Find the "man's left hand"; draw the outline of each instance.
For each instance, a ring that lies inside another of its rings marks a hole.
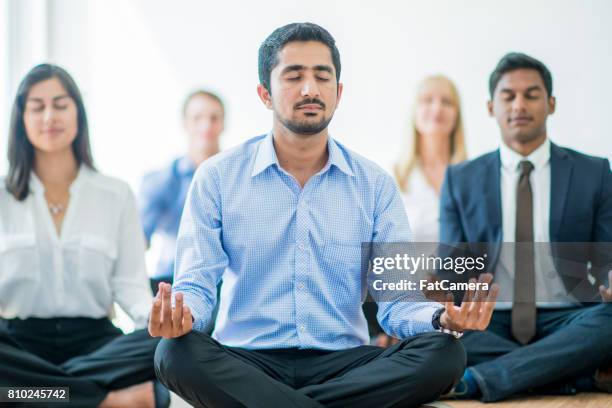
[[[611,286],[607,288],[603,285],[599,286],[599,291],[602,298],[603,302],[612,302],[612,270],[610,270],[608,276],[609,286]]]
[[[488,290],[483,289],[466,291],[464,298],[460,306],[455,306],[452,294],[449,293],[444,304],[445,310],[440,317],[440,324],[443,328],[461,332],[465,330],[484,330],[488,327],[494,308],[499,288],[498,284],[491,284],[493,277],[490,273],[480,274],[478,281],[481,285],[486,282],[489,287]],[[477,283],[476,279],[470,279],[469,283]]]

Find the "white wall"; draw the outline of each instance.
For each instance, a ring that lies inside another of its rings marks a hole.
[[[295,2],[284,0],[236,1],[89,0],[49,0],[49,59],[67,67],[74,74],[85,95],[91,123],[95,157],[101,170],[128,180],[136,188],[142,173],[153,167],[160,167],[184,147],[178,112],[184,95],[194,87],[207,86],[220,93],[227,103],[228,117],[224,146],[230,146],[269,129],[272,117],[256,97],[258,44],[276,27],[292,21],[313,21],[326,27],[336,37],[342,58],[345,94],[331,126],[333,136],[388,168],[396,158],[407,130],[407,119],[415,85],[424,75],[443,72],[456,81],[462,95],[469,153],[472,157],[496,147],[500,138],[495,122],[486,115],[487,83],[489,73],[503,54],[512,50],[528,52],[546,63],[553,73],[558,110],[548,123],[552,140],[586,152],[612,158],[612,139],[607,121],[612,84],[609,77],[612,70],[612,27],[603,16],[612,16],[612,2],[606,0],[470,1],[394,1],[359,2],[352,0]],[[6,164],[3,153],[0,165]],[[0,115],[8,115],[6,108]]]
[[[8,2],[4,1],[0,1],[0,89],[3,92],[0,92],[0,174],[6,173],[6,159],[3,157],[6,156],[6,136],[8,125],[8,116],[9,104],[8,102],[9,94],[8,90],[10,81],[8,69],[9,41],[8,43],[9,33],[8,17],[9,11]]]

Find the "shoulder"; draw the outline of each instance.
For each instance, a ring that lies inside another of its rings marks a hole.
[[[5,200],[7,195],[12,197],[6,186],[6,176],[0,176],[0,199]]]
[[[9,191],[7,188],[6,183],[6,176],[1,176],[0,179],[0,206],[4,206],[16,203],[19,201],[15,199],[15,198]]]
[[[254,159],[261,141],[267,136],[261,135],[249,139],[243,143],[223,151],[206,160],[198,166],[194,176],[194,180],[199,181],[208,178],[213,177],[217,178],[222,176],[227,179],[233,175],[244,175],[247,167],[249,167]]]
[[[609,172],[610,168],[609,160],[605,158],[586,154],[566,147],[562,147],[555,144],[551,144],[551,156],[555,156],[561,158],[569,158],[574,163],[578,165],[583,166],[588,169],[596,170],[597,169]]]
[[[87,172],[85,181],[86,186],[89,190],[113,196],[118,199],[123,201],[133,195],[131,187],[124,181],[118,178],[106,175],[103,174],[95,170],[85,167],[83,167],[81,171]]]
[[[500,162],[499,150],[495,150],[484,154],[473,159],[450,165],[447,170],[446,178],[447,180],[452,179],[452,183],[463,185],[465,182],[469,184],[474,182],[474,176],[481,175],[483,170],[490,169],[493,171],[499,170]]]
[[[17,208],[26,208],[26,204],[33,199],[34,193],[31,183],[30,182],[29,188],[29,192],[24,200],[18,200],[9,190],[7,186],[8,176],[4,175],[0,177],[0,205],[5,206],[9,206]]]
[[[146,194],[150,194],[156,191],[167,192],[169,187],[172,186],[175,180],[177,172],[177,168],[180,158],[177,158],[163,168],[146,173],[142,179],[141,186],[142,193]]]
[[[449,166],[449,171],[453,173],[453,175],[460,175],[464,173],[470,173],[476,170],[490,165],[499,164],[499,150],[495,150],[481,155],[473,159],[467,160],[459,163],[453,164]]]
[[[391,185],[395,186],[395,182],[392,176],[379,165],[373,161],[347,147],[336,139],[332,139],[332,141],[337,146],[339,151],[342,155],[347,164],[359,182],[378,186]]]

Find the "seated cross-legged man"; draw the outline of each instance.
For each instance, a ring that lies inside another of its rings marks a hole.
[[[609,368],[612,362],[612,290],[609,286],[612,233],[612,175],[608,160],[587,155],[553,144],[548,137],[546,119],[555,109],[551,72],[539,61],[524,54],[512,53],[503,57],[491,75],[489,111],[497,120],[502,136],[500,149],[468,162],[451,166],[447,172],[441,197],[441,241],[445,243],[491,243],[498,248],[496,256],[489,258],[489,268],[500,287],[500,295],[487,331],[468,332],[461,340],[466,350],[468,368],[450,396],[466,398],[481,397],[483,401],[496,401],[524,392],[573,394],[582,391],[612,391],[612,383]],[[576,256],[584,253],[581,263]]]
[[[331,35],[322,27],[309,23],[295,23],[276,29],[264,42],[259,51],[259,97],[273,115],[272,131],[209,159],[198,168],[187,199],[179,231],[174,288],[164,283],[153,304],[149,326],[151,335],[164,337],[157,349],[155,363],[158,379],[186,400],[198,407],[413,407],[436,398],[451,388],[465,370],[465,351],[454,335],[443,332],[486,328],[493,310],[496,287],[479,294],[492,301],[482,302],[469,298],[459,306],[429,302],[422,295],[419,301],[379,302],[378,320],[385,331],[403,341],[387,349],[368,345],[367,323],[362,312],[361,242],[410,242],[411,235],[401,199],[392,178],[372,162],[356,154],[328,135],[328,126],[342,94],[339,52]],[[215,288],[222,277],[223,281],[217,322],[212,337],[202,332],[217,301]]]

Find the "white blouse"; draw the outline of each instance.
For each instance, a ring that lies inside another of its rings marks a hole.
[[[402,197],[406,210],[414,242],[437,242],[439,239],[439,232],[440,198],[435,188],[430,185],[420,167],[417,164],[413,169],[408,180],[407,192],[402,193]]]
[[[70,187],[70,200],[59,237],[44,197],[44,186],[33,173],[30,180],[31,194],[23,201],[16,200],[6,189],[3,179],[0,185],[0,317],[4,318],[101,317],[109,316],[115,301],[133,320],[137,329],[146,325],[152,297],[146,275],[144,238],[133,194],[126,183],[100,174],[82,165],[77,177]]]

